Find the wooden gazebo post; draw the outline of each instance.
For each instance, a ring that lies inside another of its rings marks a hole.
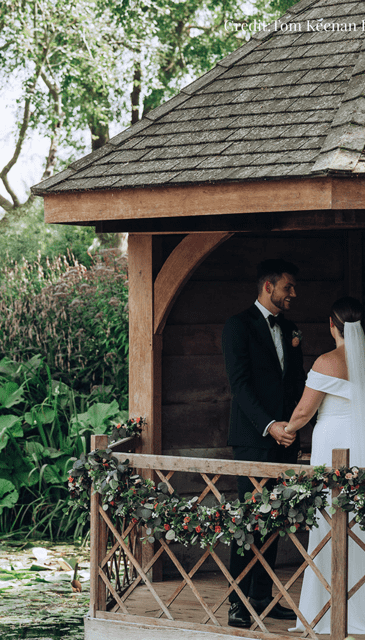
[[[332,538],[331,591],[331,640],[344,640],[347,634],[348,624],[347,606],[348,602],[347,598],[348,592],[348,535],[347,531],[348,523],[348,513],[337,508],[332,517]],[[344,450],[334,449],[332,453],[332,465],[333,469],[337,469],[349,466],[349,449]],[[332,492],[332,498],[336,498],[340,494],[340,489],[334,488]]]

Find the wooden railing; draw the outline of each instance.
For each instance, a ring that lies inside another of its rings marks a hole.
[[[348,536],[352,537],[365,552],[365,546],[353,532],[354,520],[348,525],[348,513],[338,509],[332,517],[323,509],[322,513],[332,529],[309,556],[296,534],[288,534],[304,560],[284,584],[266,562],[263,554],[276,538],[279,532],[273,533],[260,549],[251,544],[254,557],[235,581],[216,552],[216,548],[202,550],[201,556],[189,573],[185,570],[173,551],[173,546],[163,538],[149,547],[149,554],[141,553],[140,538],[142,534],[136,523],[114,522],[102,508],[99,493],[93,493],[91,500],[91,571],[90,614],[85,624],[87,640],[93,640],[93,620],[97,627],[96,633],[100,633],[102,623],[120,624],[125,640],[157,636],[140,635],[141,629],[169,629],[168,636],[170,640],[181,637],[183,630],[192,633],[192,629],[203,632],[205,638],[249,637],[270,640],[288,640],[299,635],[269,632],[264,620],[274,605],[282,598],[296,614],[305,628],[304,637],[319,638],[313,628],[331,607],[331,640],[344,640],[347,634],[347,600],[365,583],[365,576],[348,592]],[[198,498],[200,503],[210,492],[219,500],[221,495],[217,485],[221,476],[249,476],[257,491],[261,491],[267,479],[274,478],[289,469],[299,472],[303,470],[302,465],[285,465],[273,463],[243,462],[218,459],[192,458],[118,452],[114,455],[122,461],[128,458],[132,467],[150,474],[154,473],[173,491],[173,476],[175,472],[200,475],[206,485]],[[307,566],[311,567],[329,593],[329,600],[314,620],[306,620],[293,599],[290,589],[301,576]],[[277,589],[277,594],[264,612],[258,615],[240,589],[238,584],[256,562],[260,562],[270,575]],[[248,610],[254,621],[250,630],[221,626],[215,615],[234,589]],[[210,556],[225,578],[227,587],[220,590],[218,598],[212,605],[199,590],[198,570]],[[162,554],[166,554],[180,575],[181,581],[168,596],[162,595],[151,577],[151,570],[157,565]],[[185,587],[190,588],[202,610],[202,617],[198,624],[174,619],[170,608]],[[330,539],[332,540],[332,576],[329,584],[314,563],[314,558]],[[153,601],[156,611],[153,616],[146,612],[131,613],[129,603],[136,600],[136,588],[143,584],[147,587],[149,599]],[[348,466],[348,450],[333,450],[333,467]],[[92,449],[105,449],[107,444],[106,436],[93,436]],[[306,475],[311,475],[313,467],[305,466]],[[104,638],[115,637],[107,634],[105,629]],[[333,498],[339,491],[333,490]]]

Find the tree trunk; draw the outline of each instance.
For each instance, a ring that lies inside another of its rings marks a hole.
[[[139,118],[139,105],[141,89],[141,66],[139,60],[135,60],[134,65],[133,88],[131,95],[131,103],[132,111],[131,124],[138,122]]]
[[[91,131],[92,147],[92,152],[98,149],[108,142],[109,138],[109,125],[99,122],[95,122],[89,123],[90,133]]]

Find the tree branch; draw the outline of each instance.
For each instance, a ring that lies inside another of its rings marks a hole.
[[[12,157],[7,164],[3,168],[0,173],[0,178],[13,201],[14,208],[19,207],[20,203],[16,195],[11,188],[8,181],[8,174],[17,161],[19,157],[26,135],[29,124],[30,116],[30,105],[42,68],[43,61],[42,63],[38,64],[32,83],[29,88],[25,100],[22,123],[19,132],[14,153]]]
[[[47,64],[50,75],[51,75],[53,82],[48,78],[44,70],[41,71],[41,77],[48,89],[53,101],[54,120],[52,126],[52,131],[48,156],[47,155],[46,163],[42,178],[43,180],[53,175],[57,155],[58,143],[64,118],[64,114],[62,110],[62,105],[61,90],[57,82],[53,77],[52,72]]]
[[[7,213],[11,212],[14,207],[13,203],[12,203],[0,194],[0,207],[2,207]]]

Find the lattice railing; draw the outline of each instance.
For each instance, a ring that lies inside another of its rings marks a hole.
[[[254,556],[235,581],[217,552],[218,541],[213,549],[206,548],[190,571],[185,570],[174,551],[174,546],[163,538],[151,544],[141,546],[139,542],[142,532],[136,523],[126,523],[122,519],[114,523],[99,502],[99,496],[96,492],[92,497],[91,514],[91,591],[90,617],[120,614],[124,620],[144,622],[151,619],[151,614],[143,610],[143,602],[139,602],[139,611],[135,605],[139,585],[146,585],[146,601],[154,603],[153,623],[163,626],[172,622],[181,629],[190,627],[188,622],[184,628],[184,620],[174,618],[172,606],[184,589],[190,589],[201,608],[201,617],[193,629],[224,631],[226,635],[229,630],[236,636],[279,639],[299,637],[270,631],[266,619],[272,608],[280,599],[293,610],[304,626],[305,631],[302,637],[318,638],[313,628],[331,607],[331,640],[343,640],[347,634],[347,601],[365,582],[365,576],[347,593],[348,535],[365,551],[365,545],[352,530],[355,522],[347,523],[347,514],[339,509],[332,517],[323,509],[322,514],[330,526],[330,530],[313,552],[309,555],[296,534],[290,533],[290,538],[304,560],[290,578],[283,582],[270,567],[263,554],[278,536],[278,532],[273,533],[259,550],[255,544],[250,545]],[[131,466],[149,473],[153,472],[173,491],[174,473],[179,472],[199,474],[205,485],[198,498],[201,503],[211,492],[219,502],[221,495],[217,485],[221,476],[244,475],[249,477],[257,491],[261,491],[269,478],[277,478],[280,473],[292,468],[298,472],[302,470],[301,465],[281,465],[274,463],[260,463],[225,460],[188,458],[128,453],[114,453],[121,460],[129,459]],[[309,565],[329,594],[327,603],[313,620],[306,620],[292,596],[291,589]],[[256,562],[260,562],[271,577],[278,592],[263,613],[259,616],[239,587],[239,583]],[[254,619],[250,630],[231,629],[220,624],[216,614],[234,589]],[[200,568],[210,557],[226,580],[226,587],[222,588],[216,601],[212,602],[201,592],[199,582],[195,579]],[[154,567],[158,566],[162,554],[166,554],[179,574],[180,582],[174,585],[172,593],[166,594],[166,587],[162,593],[151,577]],[[314,563],[315,557],[332,538],[332,576],[330,585]],[[333,467],[348,466],[348,452],[344,450],[334,450]],[[107,445],[101,436],[96,436],[92,447],[102,449]],[[309,476],[314,468],[306,466],[306,472]]]

